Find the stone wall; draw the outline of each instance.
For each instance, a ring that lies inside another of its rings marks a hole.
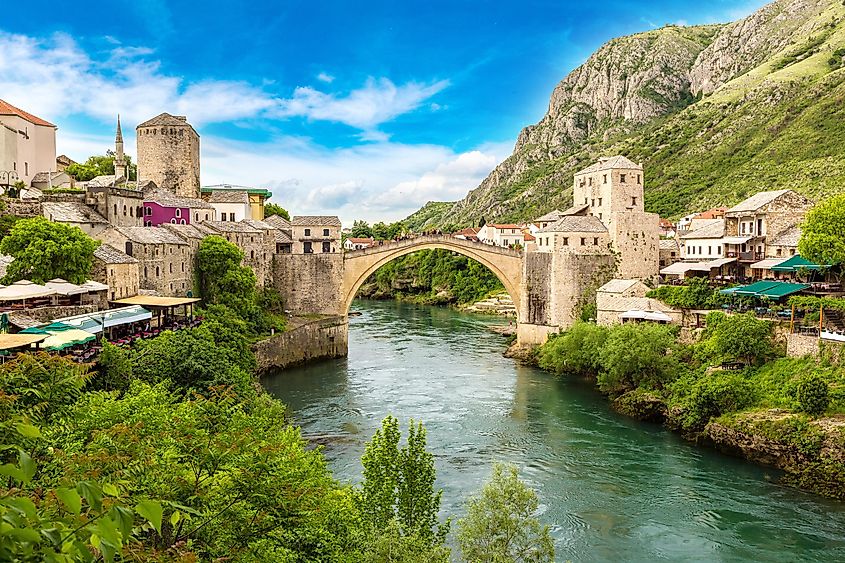
[[[164,125],[137,128],[138,167],[143,178],[152,180],[158,186],[185,197],[198,198],[200,191],[200,140],[198,135],[190,125],[186,123],[182,125]]]
[[[276,254],[273,259],[273,284],[282,296],[285,309],[296,315],[314,313],[336,315],[346,315],[342,301],[342,290],[344,267],[343,253],[331,254]]]
[[[817,336],[797,334],[789,334],[786,339],[787,343],[787,356],[792,357],[819,356],[819,339]]]
[[[284,369],[297,364],[320,359],[344,357],[348,352],[348,324],[345,316],[332,316],[304,322],[287,331],[256,343],[254,347],[259,372],[265,372],[274,369]]]
[[[618,270],[618,277],[627,279],[655,280],[659,272],[659,218],[657,214],[633,211],[616,214],[612,234],[615,249],[620,255]]]
[[[548,324],[563,329],[568,329],[575,323],[584,307],[594,302],[597,289],[616,276],[616,256],[609,254],[580,254],[558,253],[554,255],[551,284],[552,301]]]
[[[103,187],[101,188],[89,188],[87,192],[86,203],[109,221],[111,225],[120,227],[143,226],[143,197],[140,191],[116,187]]]
[[[551,322],[550,315],[552,296],[552,268],[553,254],[544,252],[530,252],[525,254],[523,276],[523,301],[525,305],[522,317],[519,319],[519,323],[538,325],[547,325]]]
[[[101,309],[97,305],[90,304],[86,305],[73,305],[44,307],[22,310],[21,313],[37,321],[44,323],[51,321],[55,319],[96,312]]]
[[[129,263],[121,263],[107,264],[95,257],[93,262],[92,273],[92,279],[109,286],[108,300],[112,300],[135,296],[138,295],[140,287],[140,272],[139,263],[135,262]]]
[[[40,216],[42,215],[42,209],[40,201],[36,200],[20,200],[16,199],[2,198],[2,201],[5,205],[4,213],[15,215],[21,217],[30,218]]]

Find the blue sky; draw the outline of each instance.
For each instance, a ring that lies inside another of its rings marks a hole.
[[[584,2],[564,1],[476,2],[444,1],[414,2],[285,2],[210,0],[200,3],[157,0],[74,1],[72,9],[59,1],[15,0],[0,24],[0,97],[59,125],[58,151],[78,160],[103,151],[112,144],[115,114],[121,113],[129,152],[134,152],[134,125],[163,111],[187,115],[202,136],[202,183],[225,182],[270,187],[276,201],[297,213],[338,213],[344,219],[393,220],[403,217],[428,200],[455,200],[477,185],[509,153],[521,128],[542,118],[553,86],[608,39],[672,23],[691,24],[730,21],[744,16],[765,3],[761,0]]]

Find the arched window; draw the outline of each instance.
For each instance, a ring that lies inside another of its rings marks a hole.
[[[197,213],[195,213],[195,221],[199,222],[199,214]]]
[[[146,209],[146,215],[151,216],[152,214],[152,208],[149,206],[147,206]]]
[[[126,216],[127,214],[127,207],[125,204],[123,207],[123,215]]]
[[[177,222],[175,218],[172,218],[170,222],[173,224],[176,224]]]
[[[180,224],[184,225],[186,224],[186,220],[185,219],[181,219],[180,222]]]
[[[134,217],[134,207],[129,207],[130,217]]]
[[[181,210],[180,208],[176,208],[175,212],[175,216],[178,218],[182,217],[181,216]]]

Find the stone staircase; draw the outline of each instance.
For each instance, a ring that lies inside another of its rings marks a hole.
[[[516,308],[511,298],[507,292],[503,292],[466,306],[463,310],[470,312],[497,315],[512,317],[516,317]]]

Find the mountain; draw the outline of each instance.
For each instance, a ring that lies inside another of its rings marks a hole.
[[[498,165],[482,183],[458,203],[431,202],[406,220],[413,227],[478,224],[482,220],[514,221],[532,219],[552,209],[570,206],[573,173],[603,155],[622,154],[644,165],[646,209],[670,218],[718,204],[730,205],[759,190],[790,188],[815,198],[845,191],[845,2],[841,0],[777,0],[741,20],[725,25],[683,27],[672,26],[611,40],[559,83],[552,93],[547,114],[536,124],[522,129],[512,155]]]

